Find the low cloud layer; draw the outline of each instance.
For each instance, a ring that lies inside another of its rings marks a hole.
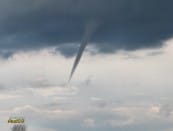
[[[81,63],[81,65],[74,76],[73,80],[68,87],[64,85],[68,77],[67,71],[73,58],[65,59],[65,57],[57,51],[55,55],[51,49],[21,53],[17,53],[7,60],[1,59],[0,60],[1,69],[0,67],[0,113],[1,117],[0,124],[1,129],[5,131],[10,128],[7,121],[10,116],[24,116],[26,121],[27,131],[65,131],[69,130],[84,131],[107,131],[105,130],[113,131],[117,130],[130,131],[172,131],[173,127],[173,99],[172,95],[173,89],[172,75],[173,60],[172,62],[173,52],[173,40],[170,40],[165,43],[165,47],[161,49],[156,49],[144,50],[129,52],[121,52],[114,54],[98,54],[93,56],[87,51],[84,56],[86,60]]]
[[[0,13],[1,11],[0,26],[1,29],[0,34],[0,54],[5,57],[11,55],[7,52],[15,52],[21,50],[30,50],[44,48],[52,46],[61,46],[67,43],[80,43],[84,32],[85,25],[91,20],[93,20],[100,25],[90,41],[102,52],[110,53],[120,49],[131,50],[142,48],[148,48],[161,46],[162,42],[173,36],[173,25],[172,6],[173,2],[170,0],[167,1],[159,0],[146,1],[142,0],[134,0],[130,1],[126,0],[78,0],[57,0],[59,1],[52,0],[48,1],[44,0],[38,0],[36,1],[32,0],[28,1],[24,0],[16,0],[15,2],[11,0],[2,0],[0,3]],[[64,55],[71,55],[71,50],[67,51],[61,50],[62,48],[58,48]]]

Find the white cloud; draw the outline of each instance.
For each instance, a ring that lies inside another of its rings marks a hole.
[[[8,94],[10,95],[6,94],[0,94],[0,100],[4,100],[11,99],[11,100],[16,98],[20,98],[22,96],[18,95],[12,95]]]
[[[0,87],[1,91],[0,95],[1,107],[0,114],[2,118],[0,121],[0,125],[4,130],[6,127],[6,121],[9,116],[18,114],[25,116],[28,122],[28,129],[39,130],[48,130],[52,131],[57,130],[63,131],[72,126],[82,130],[87,128],[100,129],[108,129],[113,130],[120,128],[120,127],[126,131],[128,126],[146,126],[148,130],[146,131],[153,131],[152,128],[160,127],[160,131],[163,131],[172,129],[171,124],[173,119],[172,112],[172,108],[171,104],[173,100],[172,93],[173,82],[172,81],[173,76],[172,71],[173,64],[172,57],[173,44],[172,39],[166,42],[167,46],[157,50],[142,50],[134,52],[119,52],[116,54],[96,54],[92,55],[86,52],[70,84],[66,85],[73,61],[73,57],[67,59],[57,53],[56,55],[51,53],[51,49],[47,49],[36,52],[22,52],[7,60],[0,60]],[[157,52],[156,55],[152,55],[152,52]]]
[[[96,123],[95,124],[95,120],[91,118],[88,118],[84,120],[84,125],[90,127],[94,127]]]

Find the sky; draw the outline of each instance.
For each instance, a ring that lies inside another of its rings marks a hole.
[[[173,25],[172,6],[173,2],[170,0],[152,0],[148,1],[140,0],[51,0],[1,0],[0,3],[0,99],[0,126],[2,130],[9,131],[11,126],[6,122],[10,116],[25,116],[27,131],[67,131],[71,130],[80,131],[116,131],[173,131],[173,88],[172,74],[173,70]],[[81,43],[84,38],[86,27],[94,21],[96,27],[90,26],[95,29],[92,34],[79,64],[69,84],[67,84],[71,69]]]

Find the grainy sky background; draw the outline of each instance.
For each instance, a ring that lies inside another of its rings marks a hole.
[[[28,131],[67,131],[71,130],[80,131],[116,131],[173,131],[173,88],[173,73],[173,25],[172,6],[173,2],[170,0],[152,0],[148,1],[142,0],[48,0],[1,0],[0,3],[0,99],[0,126],[3,131],[9,130],[9,126],[7,122],[9,116],[25,116]],[[86,26],[91,20],[99,25],[91,38],[89,44],[69,86],[65,86],[68,79],[73,62],[78,50]]]

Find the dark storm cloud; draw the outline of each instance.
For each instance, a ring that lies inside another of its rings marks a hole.
[[[173,17],[171,13],[173,12],[173,1],[169,0],[152,0],[148,1],[144,0],[73,0],[29,0],[1,0],[0,3],[0,42],[0,46],[1,50],[19,50],[38,49],[50,46],[61,46],[59,49],[63,53],[67,55],[71,54],[70,50],[68,51],[62,51],[66,48],[62,47],[65,43],[80,43],[83,35],[85,26],[90,20],[94,20],[100,25],[96,32],[93,35],[90,41],[96,45],[100,52],[110,53],[119,49],[132,50],[142,48],[148,48],[161,46],[163,41],[173,36]]]
[[[14,53],[14,51],[10,51],[6,50],[7,51],[0,50],[0,57],[6,59],[7,59],[13,55]]]
[[[58,51],[66,57],[69,58],[67,57],[71,57],[75,55],[78,50],[79,46],[78,48],[78,45],[74,44],[63,44],[65,45],[60,45],[51,53],[56,54],[57,52]]]

